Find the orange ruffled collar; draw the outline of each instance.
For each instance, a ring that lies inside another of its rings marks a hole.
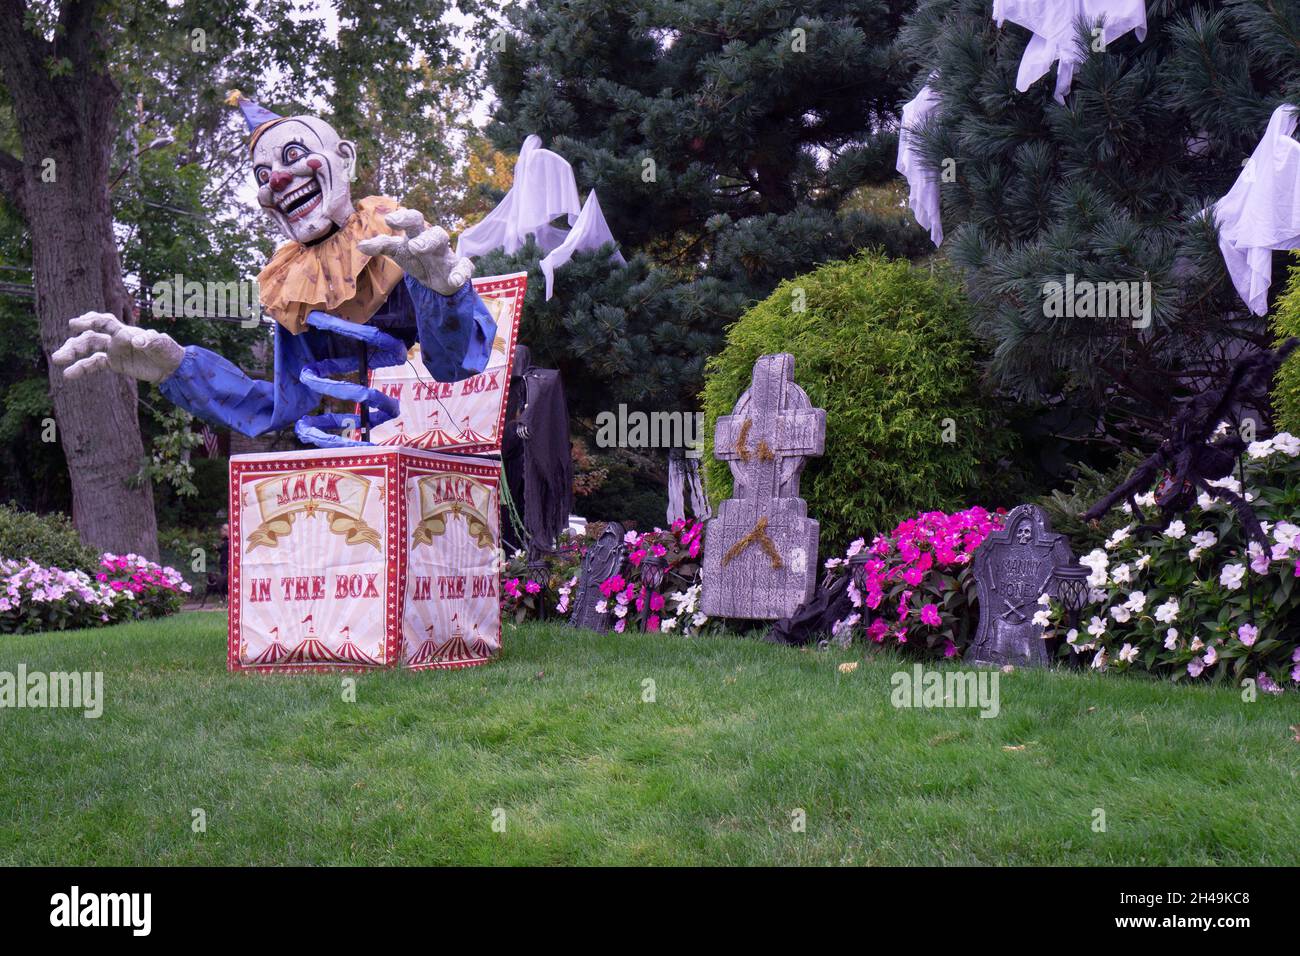
[[[312,310],[319,310],[364,324],[380,307],[403,276],[403,270],[389,258],[367,256],[356,248],[360,240],[379,234],[398,235],[399,231],[387,226],[383,217],[400,207],[392,198],[377,196],[360,199],[355,205],[355,212],[339,230],[326,240],[313,246],[292,241],[278,248],[258,278],[261,304],[279,323],[292,333],[299,334],[307,329],[306,317]]]

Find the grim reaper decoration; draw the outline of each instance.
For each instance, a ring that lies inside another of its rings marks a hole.
[[[1167,473],[1156,494],[1156,506],[1168,518],[1188,510],[1200,491],[1227,502],[1241,518],[1247,539],[1267,543],[1267,538],[1253,509],[1242,495],[1227,488],[1209,484],[1230,475],[1234,464],[1247,447],[1238,429],[1229,429],[1226,435],[1215,437],[1220,422],[1232,420],[1241,407],[1261,407],[1267,400],[1268,391],[1279,366],[1300,344],[1300,338],[1290,338],[1274,351],[1255,354],[1237,361],[1223,386],[1193,397],[1175,414],[1169,436],[1163,440],[1155,453],[1136,467],[1131,476],[1083,515],[1084,521],[1096,521],[1120,501],[1127,500],[1140,522],[1144,520],[1135,496],[1148,490],[1162,472]],[[1144,530],[1157,530],[1143,523]]]
[[[183,347],[166,334],[127,325],[111,314],[91,311],[70,321],[71,336],[51,357],[70,379],[105,368],[159,385],[168,399],[199,417],[251,436],[293,425],[300,440],[322,446],[365,444],[331,432],[356,428],[357,415],[311,415],[324,394],[361,404],[364,419],[376,424],[398,414],[397,401],[364,385],[365,369],[404,362],[409,347],[419,340],[426,369],[438,381],[456,381],[481,372],[489,358],[496,325],[471,285],[472,262],[453,253],[445,230],[427,225],[422,215],[382,196],[352,201],[350,183],[356,160],[355,146],[317,116],[279,117],[233,90],[229,101],[240,108],[251,132],[249,148],[258,201],[286,239],[258,277],[261,305],[276,320],[274,382],[255,381],[217,354],[195,346]],[[329,376],[361,370],[363,384],[336,381]]]

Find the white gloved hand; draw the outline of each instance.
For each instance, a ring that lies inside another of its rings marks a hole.
[[[421,213],[414,210],[400,208],[385,217],[385,222],[392,228],[402,230],[406,236],[379,235],[359,241],[357,248],[368,256],[384,255],[392,259],[407,273],[429,288],[443,295],[451,295],[458,291],[473,274],[473,265],[470,259],[456,256],[450,246],[450,238],[445,230],[438,226],[429,227]]]
[[[110,313],[88,312],[70,320],[69,326],[74,334],[51,356],[54,364],[64,369],[63,376],[71,380],[100,369],[107,368],[140,380],[157,383],[169,377],[180,366],[185,350],[167,334],[124,324]]]

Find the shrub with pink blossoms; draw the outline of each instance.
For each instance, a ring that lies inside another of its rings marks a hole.
[[[1003,512],[974,507],[953,513],[925,512],[900,523],[891,533],[876,536],[868,547],[864,539],[854,540],[844,558],[831,558],[824,564],[832,576],[849,573],[851,558],[866,550],[865,585],[862,592],[850,581],[849,594],[855,611],[834,625],[833,634],[842,643],[848,643],[856,633],[877,646],[891,645],[907,648],[910,652],[933,657],[953,657],[962,653],[975,632],[978,618],[971,558],[987,535],[1003,526]]]
[[[68,571],[55,567],[44,567],[31,560],[19,561],[0,559],[0,633],[24,633],[94,627],[139,618],[164,616],[177,610],[190,587],[175,569],[160,566],[136,555],[119,556],[106,554],[101,557],[100,571],[93,577],[80,570]]]

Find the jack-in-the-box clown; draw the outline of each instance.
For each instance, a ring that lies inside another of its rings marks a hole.
[[[343,416],[309,416],[324,394],[355,398],[356,386],[340,389],[328,376],[357,369],[360,345],[372,351],[371,364],[382,364],[385,351],[405,360],[397,341],[407,348],[418,340],[427,371],[439,381],[459,381],[484,370],[497,327],[471,285],[472,262],[453,253],[445,230],[428,226],[421,214],[382,196],[352,202],[350,185],[356,149],[323,120],[310,116],[281,117],[232,91],[251,131],[249,147],[259,203],[289,241],[278,249],[258,278],[262,307],[276,319],[274,382],[254,381],[222,356],[195,346],[183,347],[166,334],[123,324],[114,315],[92,311],[69,321],[73,335],[51,357],[70,379],[104,368],[155,383],[170,400],[201,418],[252,436],[294,424],[300,437],[318,444],[354,444],[320,429],[354,424]],[[384,410],[384,396],[371,393],[379,414],[396,414],[395,404]]]

